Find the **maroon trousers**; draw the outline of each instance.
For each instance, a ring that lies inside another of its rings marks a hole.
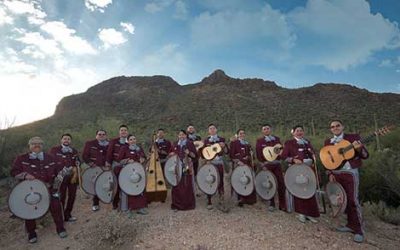
[[[173,209],[184,210],[188,210],[195,209],[195,204],[194,183],[194,179],[193,175],[190,175],[184,174],[178,185],[172,188],[172,199],[171,208]]]
[[[56,225],[56,229],[57,233],[59,233],[65,231],[62,212],[62,208],[60,200],[57,199],[51,196],[50,201],[50,205],[49,209]],[[36,220],[25,220],[25,226],[28,233],[30,237],[34,235],[35,235],[36,224]]]
[[[134,210],[141,209],[147,207],[147,199],[144,191],[142,194],[133,196],[134,195],[127,195],[128,197],[128,209],[130,210]]]
[[[118,184],[117,186],[117,191],[115,195],[112,204],[113,202],[113,207],[114,209],[118,208],[120,200],[120,196],[119,198],[120,192],[120,188]],[[116,175],[117,181],[119,176],[119,175],[123,167],[120,164],[119,166],[115,166],[113,169],[114,173]]]
[[[286,191],[283,174],[282,169],[280,164],[273,164],[275,165],[270,164],[266,164],[262,167],[266,167],[265,168],[273,173],[277,181],[277,187],[279,202],[279,209],[285,211],[287,211],[286,200]],[[275,207],[275,201],[273,197],[270,201],[270,205],[274,207]]]
[[[67,176],[63,181],[60,187],[61,201],[62,207],[64,211],[64,220],[68,220],[71,216],[71,214],[73,207],[75,201],[78,184],[70,184],[71,176]],[[67,196],[68,197],[67,204],[66,202]]]
[[[224,165],[222,164],[216,164],[215,166],[217,169],[219,176],[219,180],[218,191],[219,195],[224,195]],[[211,204],[211,195],[208,195],[208,203]]]
[[[320,216],[319,209],[316,198],[315,193],[311,198],[307,199],[303,199],[293,196],[294,204],[294,208],[295,212],[308,216],[313,217],[318,217]]]
[[[342,171],[334,171],[333,173],[335,177],[336,181],[342,185],[346,193],[347,197],[347,206],[345,212],[347,215],[347,224],[346,226],[354,231],[354,233],[363,235],[362,222],[362,218],[361,207],[358,200],[358,196],[359,178],[358,172]]]

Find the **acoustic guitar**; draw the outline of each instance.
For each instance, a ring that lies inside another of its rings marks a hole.
[[[346,140],[343,140],[335,145],[328,145],[323,147],[320,151],[320,158],[322,163],[326,169],[331,170],[337,169],[339,167],[346,161],[352,159],[355,155],[355,150],[354,145],[350,142]],[[382,136],[390,132],[390,130],[394,128],[394,126],[386,126],[377,130],[371,134],[363,138],[359,141],[363,144],[365,144],[370,141],[376,136]]]
[[[278,156],[282,153],[283,147],[281,144],[276,144],[276,145],[269,147],[265,147],[262,152],[264,157],[267,161],[271,162],[277,159]]]
[[[215,143],[213,144],[203,148],[202,150],[202,154],[205,159],[207,160],[211,160],[215,158],[217,154],[221,152],[222,150],[222,148],[219,143]]]

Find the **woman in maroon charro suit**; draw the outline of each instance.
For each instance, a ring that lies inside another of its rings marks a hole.
[[[124,166],[129,163],[138,162],[143,164],[146,158],[145,154],[142,148],[136,144],[136,137],[133,135],[128,135],[127,139],[129,145],[124,145],[121,149],[117,161],[121,163]],[[137,195],[127,195],[128,202],[128,208],[130,212],[129,216],[132,217],[132,211],[138,210],[137,211],[138,214],[149,214],[145,208],[147,207],[147,199],[144,190],[141,194]]]
[[[313,162],[313,155],[314,150],[311,144],[308,140],[304,139],[304,131],[303,126],[299,125],[295,125],[292,130],[293,139],[289,140],[285,142],[284,149],[281,156],[286,161],[291,165],[296,164],[305,164],[311,166]],[[299,213],[298,219],[303,223],[305,223],[307,219],[314,223],[318,222],[315,218],[320,216],[319,210],[315,194],[311,198],[307,199],[302,199],[297,197],[293,197],[294,201],[295,212]]]
[[[330,127],[333,137],[324,141],[324,145],[334,145],[343,140],[346,140],[352,143],[355,149],[355,154],[353,158],[345,162],[339,169],[328,171],[330,181],[336,181],[342,185],[346,193],[347,199],[347,206],[345,212],[347,215],[347,225],[336,228],[340,232],[350,232],[355,234],[353,240],[358,243],[364,242],[364,234],[361,207],[358,199],[359,181],[359,175],[358,168],[362,166],[362,160],[368,158],[369,154],[365,147],[360,142],[361,137],[357,134],[348,134],[344,133],[344,127],[342,121],[337,119],[330,122]]]
[[[175,142],[172,148],[170,155],[174,154],[178,155],[183,167],[182,170],[182,176],[177,186],[173,187],[171,192],[172,196],[172,200],[171,209],[176,210],[188,210],[195,209],[194,177],[193,161],[197,156],[197,152],[195,147],[192,141],[187,138],[187,134],[184,130],[180,130],[178,136],[178,141]]]
[[[237,140],[232,141],[229,146],[230,150],[230,157],[233,162],[235,167],[239,165],[246,165],[250,167],[254,172],[255,170],[253,165],[252,152],[251,145],[245,139],[245,132],[243,129],[239,129],[236,134],[237,134]],[[255,188],[250,195],[246,196],[242,196],[238,194],[238,198],[239,202],[238,205],[241,206],[244,204],[254,204],[257,200],[256,191]]]

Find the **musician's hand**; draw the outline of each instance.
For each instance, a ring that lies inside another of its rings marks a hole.
[[[94,162],[90,162],[88,165],[90,166],[88,167],[95,167],[96,166]]]
[[[139,161],[141,162],[139,163],[143,163],[147,160],[145,158],[141,157]]]
[[[296,164],[301,164],[304,162],[301,160],[297,159],[293,159],[293,162]]]
[[[134,161],[133,159],[130,159],[126,162],[131,163],[135,162]]]
[[[336,182],[335,176],[332,174],[330,174],[329,177],[329,181],[332,182]]]
[[[109,162],[105,162],[105,167],[110,168],[111,168],[111,164]]]
[[[358,151],[360,151],[362,146],[364,145],[359,141],[355,141],[352,143],[354,148]]]
[[[186,151],[184,151],[186,155],[187,155],[191,152],[187,149],[184,150]]]
[[[238,161],[237,164],[240,165],[245,165],[242,161]]]
[[[29,174],[26,174],[25,179],[26,180],[32,180],[36,179],[33,175]]]
[[[225,143],[223,142],[219,142],[219,144],[223,149],[225,147]]]

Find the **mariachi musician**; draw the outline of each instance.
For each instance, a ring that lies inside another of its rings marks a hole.
[[[264,169],[271,171],[274,175],[277,181],[277,188],[279,200],[279,210],[286,211],[285,187],[282,169],[280,161],[281,156],[279,155],[274,161],[270,162],[266,160],[262,150],[266,147],[273,147],[277,145],[277,144],[281,144],[279,137],[272,135],[272,126],[269,124],[264,124],[262,127],[262,131],[263,137],[259,138],[256,143],[256,152],[258,161],[263,165],[260,166]],[[268,210],[272,213],[275,209],[275,203],[274,198],[272,198],[269,205]]]
[[[181,162],[182,166],[182,176],[178,184],[172,188],[171,195],[172,193],[172,200],[171,207],[174,211],[181,210],[188,210],[195,209],[194,177],[193,160],[197,159],[197,152],[193,142],[188,139],[185,130],[180,130],[178,136],[178,141],[175,142],[171,150],[171,154],[176,154]]]
[[[246,165],[250,167],[255,172],[255,168],[253,164],[252,154],[252,150],[251,146],[248,141],[245,140],[245,131],[242,129],[238,129],[236,134],[238,139],[231,141],[229,148],[230,150],[230,159],[234,162],[234,166],[242,165]],[[255,188],[250,195],[246,196],[237,195],[238,197],[238,206],[243,206],[243,204],[248,204],[250,205],[256,203],[257,199],[256,191]]]
[[[60,187],[60,197],[61,201],[64,211],[64,220],[71,222],[76,221],[76,217],[71,215],[76,196],[77,189],[79,182],[75,177],[77,177],[78,170],[76,168],[81,167],[80,166],[80,161],[77,150],[71,147],[72,137],[70,133],[66,133],[61,136],[61,145],[56,146],[50,149],[49,153],[54,157],[58,165],[65,167],[73,167],[76,172],[74,178],[75,180],[72,179],[73,175],[69,175],[64,177],[63,181]],[[68,199],[66,204],[67,194],[68,192]]]
[[[106,167],[111,168],[118,179],[120,172],[122,168],[122,164],[118,160],[120,150],[123,146],[127,145],[128,129],[128,125],[119,125],[119,136],[111,140],[107,150],[106,161]],[[120,205],[121,211],[128,211],[128,204],[126,203],[127,199],[125,193],[121,191],[119,185],[118,185],[116,194],[113,200],[113,209],[118,209],[120,201],[124,201]]]
[[[305,164],[311,167],[314,158],[313,155],[314,150],[310,142],[304,138],[304,128],[300,125],[295,125],[291,131],[293,138],[285,142],[284,147],[282,154],[282,159],[286,160],[290,165],[301,164]],[[309,220],[314,223],[319,222],[315,219],[320,216],[319,210],[315,194],[311,198],[307,199],[302,199],[297,197],[293,197],[294,201],[294,209],[298,214],[298,220],[303,223]]]
[[[101,129],[96,131],[96,139],[94,140],[87,141],[85,144],[82,156],[84,162],[90,167],[97,167],[95,166],[103,167],[105,166],[107,150],[108,148],[109,142],[107,139],[107,133],[105,130]],[[99,211],[99,199],[95,194],[92,201],[92,211]]]
[[[165,138],[165,133],[164,129],[160,128],[157,131],[157,137],[155,141],[157,148],[160,161],[163,172],[164,174],[164,167],[167,160],[168,155],[171,150],[172,145],[170,141],[166,139]]]
[[[196,133],[195,127],[191,124],[189,124],[186,131],[187,132],[187,136],[189,140],[193,142],[197,141],[201,141],[201,137],[197,134]],[[193,164],[194,171],[194,175],[198,174],[197,173],[198,168],[199,164],[199,161],[198,156],[197,158],[192,160]]]
[[[218,190],[219,198],[220,202],[222,202],[224,198],[224,168],[223,155],[225,154],[229,154],[229,150],[226,144],[225,143],[225,138],[218,136],[217,131],[216,125],[212,124],[212,123],[208,125],[208,137],[203,141],[204,145],[204,147],[217,143],[221,146],[222,150],[221,152],[217,154],[215,158],[209,163],[213,164],[217,169],[219,174],[219,181]],[[213,209],[212,201],[211,200],[212,196],[211,195],[207,195],[208,198],[207,209]]]
[[[11,176],[15,177],[18,180],[32,180],[37,179],[45,183],[48,188],[51,195],[50,198],[50,211],[56,226],[56,231],[61,238],[67,237],[62,214],[62,207],[59,198],[58,190],[54,188],[53,184],[58,177],[58,181],[62,181],[58,172],[59,168],[54,158],[50,155],[43,152],[43,140],[39,137],[34,137],[29,140],[29,153],[19,155],[15,160],[11,172]],[[35,220],[25,220],[25,225],[28,236],[29,243],[37,243],[36,224]]]
[[[146,156],[143,150],[137,143],[136,137],[133,135],[128,135],[127,140],[128,138],[128,145],[124,145],[121,149],[117,161],[119,162],[124,166],[130,163],[137,162],[142,164],[146,161]],[[145,215],[149,213],[146,209],[147,205],[147,199],[144,190],[141,194],[137,195],[127,195],[127,202],[129,211],[129,215],[130,219],[133,215],[133,213],[135,210],[137,214]]]
[[[351,159],[345,162],[338,170],[328,171],[330,181],[336,181],[343,186],[347,197],[347,206],[345,212],[347,215],[347,225],[336,228],[338,232],[350,232],[355,234],[353,240],[358,243],[363,242],[364,236],[361,208],[358,198],[359,182],[359,175],[358,168],[362,166],[362,160],[368,158],[369,154],[365,147],[360,143],[360,135],[356,134],[348,134],[344,133],[343,121],[337,119],[330,122],[330,129],[333,135],[332,138],[325,140],[324,146],[334,145],[344,140],[346,140],[353,144],[355,151],[355,156]]]

